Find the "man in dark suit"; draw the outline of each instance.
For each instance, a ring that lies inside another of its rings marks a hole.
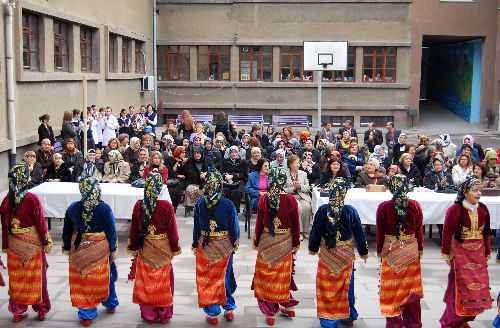
[[[376,127],[375,123],[371,122],[369,123],[368,124],[368,129],[364,134],[364,143],[367,144],[369,136],[370,133],[373,132],[375,133],[377,141],[377,145],[381,145],[383,142],[383,135],[381,130],[376,129]]]
[[[351,136],[352,137],[356,137],[357,139],[357,134],[356,130],[351,126],[353,126],[351,121],[350,120],[346,120],[343,125],[344,127],[339,129],[339,135],[338,139],[342,138],[344,131],[349,131]]]
[[[387,122],[386,125],[387,132],[385,136],[385,139],[387,147],[388,152],[388,156],[392,161],[393,152],[393,148],[396,143],[398,143],[398,140],[401,133],[401,130],[396,130],[394,127],[394,123],[392,122]]]
[[[323,123],[323,127],[321,130],[321,137],[322,139],[326,139],[329,141],[327,142],[334,143],[335,141],[335,135],[332,129],[332,126],[330,122],[325,122]]]

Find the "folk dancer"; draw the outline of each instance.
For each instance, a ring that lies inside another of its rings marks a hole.
[[[355,256],[353,239],[355,239],[358,253],[365,261],[368,257],[367,243],[359,215],[355,208],[349,205],[345,205],[344,201],[349,187],[349,182],[342,178],[335,178],[330,181],[329,203],[321,206],[317,211],[314,220],[309,241],[309,252],[313,255],[319,254],[318,268],[316,279],[317,314],[320,321],[321,327],[334,328],[341,325],[352,326],[358,315],[354,305],[355,301],[354,294],[354,264]]]
[[[281,168],[272,168],[269,175],[267,194],[259,198],[258,211],[253,246],[258,251],[252,287],[260,309],[265,316],[267,324],[271,326],[275,324],[275,316],[279,311],[291,318],[295,316],[294,308],[299,302],[292,297],[290,290],[297,291],[293,277],[294,271],[294,257],[300,245],[300,224],[297,199],[292,195],[284,193],[284,186],[286,182],[286,172]]]
[[[233,295],[237,287],[233,270],[233,253],[238,249],[240,232],[237,213],[234,204],[228,199],[222,197],[223,179],[220,173],[214,169],[209,172],[206,178],[204,196],[196,202],[194,210],[194,223],[192,248],[196,258],[196,279],[199,307],[203,309],[206,314],[206,318],[209,324],[218,325],[218,316],[221,312],[221,305],[224,310],[224,316],[227,321],[233,320],[236,304]]]
[[[422,327],[420,298],[423,298],[423,291],[421,273],[421,257],[423,253],[423,214],[420,204],[408,198],[409,182],[404,175],[396,174],[390,178],[388,187],[393,195],[393,199],[379,204],[376,215],[376,237],[377,255],[381,259],[380,280],[380,306],[382,315],[386,317],[386,327],[390,328],[397,327]]]
[[[151,172],[146,179],[144,191],[144,200],[137,201],[134,207],[127,249],[134,257],[135,275],[129,278],[135,278],[133,294],[133,302],[139,305],[142,318],[150,323],[158,321],[163,324],[168,323],[173,314],[174,275],[171,261],[174,256],[181,254],[181,248],[179,242],[175,213],[172,204],[166,200],[157,200],[163,188],[163,176],[158,172]]]
[[[46,271],[48,267],[45,254],[50,253],[53,244],[43,212],[43,206],[38,197],[28,191],[30,175],[28,167],[24,164],[13,167],[9,173],[9,192],[0,206],[0,213],[2,228],[2,251],[7,254],[7,264],[9,279],[9,311],[14,315],[13,322],[18,322],[26,318],[28,305],[32,305],[33,310],[38,313],[38,320],[44,320],[51,307],[47,287]]]
[[[487,261],[490,256],[490,217],[487,207],[479,202],[481,195],[481,182],[475,178],[468,178],[460,186],[455,203],[448,208],[443,227],[441,253],[446,262],[450,267],[448,278],[448,284],[443,301],[446,305],[445,310],[440,320],[441,327],[470,327],[468,322],[474,320],[477,315],[492,307],[492,301],[489,289],[489,277],[487,267]]]
[[[88,327],[97,316],[97,305],[102,302],[102,305],[106,307],[109,314],[114,314],[119,303],[115,290],[115,285],[118,275],[114,260],[116,256],[117,242],[117,235],[115,225],[115,218],[110,206],[101,201],[101,189],[97,178],[84,176],[79,180],[79,189],[82,196],[82,200],[72,203],[67,209],[64,220],[63,233],[63,253],[69,256],[69,275],[70,295],[73,306],[78,308],[78,316],[83,326]]]

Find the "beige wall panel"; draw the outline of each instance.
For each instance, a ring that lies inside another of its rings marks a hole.
[[[3,101],[0,101],[0,142],[6,141],[8,138],[7,105],[6,102],[6,90],[5,55],[5,19],[3,13],[0,17],[0,99]]]

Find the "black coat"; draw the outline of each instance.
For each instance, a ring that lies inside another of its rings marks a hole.
[[[414,179],[413,185],[416,186],[422,186],[423,180],[420,172],[415,164],[411,164],[410,169],[409,171],[406,170],[403,165],[399,165],[400,171],[401,169],[401,174],[405,175],[408,181],[411,179]]]
[[[63,163],[59,168],[60,169],[56,169],[54,164],[49,165],[48,169],[47,170],[46,180],[51,179],[58,179],[62,182],[72,182],[72,177],[71,173],[66,164],[67,163]]]
[[[309,183],[310,184],[319,185],[321,174],[320,166],[318,162],[317,162],[313,165],[312,169],[311,173],[310,173],[302,167],[302,165],[299,166],[299,169],[305,172],[306,172]]]
[[[204,185],[204,179],[200,179],[200,174],[208,171],[207,166],[203,158],[201,160],[201,169],[198,169],[198,168],[194,159],[195,158],[190,158],[186,164],[186,183],[189,184],[194,184],[200,186]]]
[[[431,170],[427,170],[425,176],[423,180],[423,186],[431,190],[434,190],[437,186],[441,179],[437,177],[437,173]],[[449,173],[445,172],[443,177],[446,177],[446,180],[449,185],[453,185],[452,177]]]
[[[375,129],[374,131],[376,135],[377,139],[377,145],[381,145],[383,142],[383,135],[381,130]],[[364,143],[367,144],[368,142],[369,135],[371,131],[370,130],[366,130],[364,134]]]
[[[223,160],[222,169],[222,175],[226,174],[233,175],[233,182],[245,182],[248,178],[248,174],[247,163],[239,158],[234,163],[229,159],[225,159]]]
[[[310,151],[312,154],[312,158],[313,162],[319,163],[321,158],[321,153],[318,149],[314,148]],[[297,153],[298,156],[302,159],[303,153],[307,151],[306,150],[302,148]]]
[[[35,162],[33,166],[33,170],[31,171],[30,172],[30,181],[28,184],[30,189],[42,183],[43,181],[43,172],[41,164],[40,164],[37,162]]]
[[[207,167],[212,167],[218,170],[219,172],[221,169],[222,159],[221,152],[216,149],[214,149],[210,151],[205,150],[204,149],[203,154],[205,161],[205,163]]]
[[[50,140],[52,145],[54,145],[55,141],[55,139],[52,127],[48,125],[47,129],[43,123],[39,126],[38,130],[38,134],[39,138],[38,144],[41,144],[41,141],[44,139],[48,139]]]

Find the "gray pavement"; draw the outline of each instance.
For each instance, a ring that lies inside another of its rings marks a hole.
[[[53,220],[52,235],[55,244],[52,254],[48,256],[48,281],[49,291],[52,302],[52,309],[43,323],[35,320],[35,314],[31,309],[29,318],[17,324],[11,322],[12,317],[7,308],[7,288],[0,288],[0,327],[40,327],[63,328],[79,326],[76,311],[70,304],[67,257],[60,254],[61,246],[62,223],[58,220]],[[184,217],[184,209],[180,206],[177,217],[183,253],[173,260],[175,279],[174,316],[168,326],[173,327],[207,327],[202,310],[198,308],[195,281],[195,264],[191,246],[193,219]],[[260,312],[250,287],[253,276],[256,254],[243,231],[243,222],[240,222],[242,230],[240,248],[234,258],[234,267],[238,288],[234,296],[238,305],[235,321],[230,323],[221,320],[218,326],[229,327],[266,327],[264,317]],[[131,327],[150,327],[147,323],[141,320],[138,305],[132,303],[132,292],[133,284],[126,281],[131,259],[126,250],[129,223],[125,220],[117,223],[119,234],[119,249],[117,262],[119,271],[119,279],[116,286],[120,304],[115,315],[105,314],[104,307],[99,307],[100,313],[93,326],[98,327],[126,328]],[[444,308],[442,299],[446,286],[448,267],[440,257],[439,240],[434,232],[435,239],[426,239],[422,266],[425,298],[422,302],[422,313],[424,328],[440,327],[438,321]],[[370,257],[365,265],[359,258],[355,263],[356,269],[355,278],[356,306],[360,316],[354,327],[365,328],[385,328],[385,322],[380,314],[378,302],[379,264],[376,259],[374,235],[369,235]],[[275,327],[320,327],[316,317],[315,300],[315,281],[317,257],[308,255],[306,240],[297,255],[295,278],[299,289],[293,296],[301,302],[296,309],[297,318],[291,319],[278,316]],[[492,294],[495,298],[500,289],[500,265],[491,260],[489,268]],[[470,327],[492,327],[491,322],[496,314],[496,308],[481,314]],[[496,246],[496,238],[491,242]]]

